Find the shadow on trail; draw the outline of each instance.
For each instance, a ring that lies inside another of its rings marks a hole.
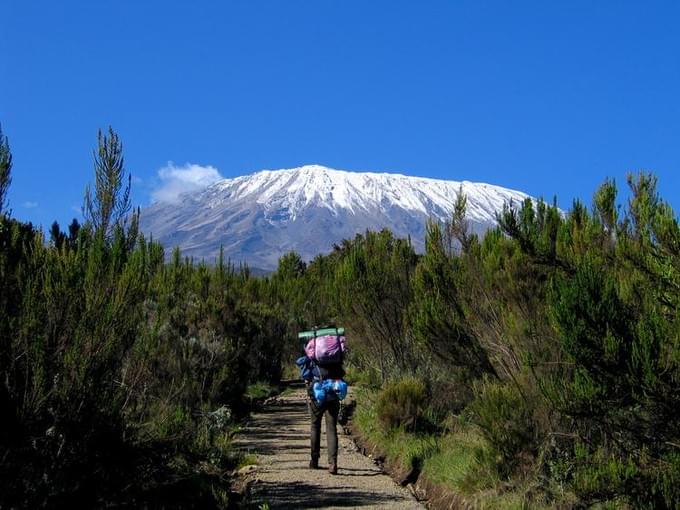
[[[281,452],[301,451],[300,453],[309,451],[309,433],[307,427],[301,428],[300,423],[307,424],[309,419],[307,405],[303,399],[299,401],[288,401],[267,406],[266,411],[261,413],[257,413],[243,431],[241,436],[248,437],[247,441],[237,440],[235,444],[236,447],[248,452],[255,451],[260,455],[269,456],[274,456]]]
[[[252,437],[258,440],[272,440],[276,439],[295,440],[305,440],[309,439],[309,433],[273,433],[269,431],[263,431],[255,429],[247,429],[247,433]]]
[[[373,472],[360,474],[352,473],[345,473],[342,467],[339,468],[339,474],[336,476],[344,477],[342,476],[353,477],[370,477],[381,476],[385,474],[381,472]]]
[[[378,469],[368,469],[348,468],[344,468],[344,471],[356,472],[375,473],[381,473],[383,472]]]
[[[308,461],[309,453],[309,445],[296,445],[282,446],[264,442],[265,443],[260,443],[256,446],[252,447],[241,447],[241,449],[249,453],[253,452],[265,456],[273,456],[280,452],[285,451],[291,452],[292,451],[298,451],[303,452],[300,457],[305,459],[299,463],[299,467],[305,466]]]
[[[345,468],[340,465],[340,471],[338,476],[343,477],[345,476],[350,477],[367,477],[380,476],[385,474],[381,470],[377,469],[367,469]]]
[[[317,486],[301,482],[277,483],[263,482],[259,484],[258,491],[266,495],[269,500],[277,502],[273,508],[280,509],[292,509],[338,507],[359,507],[380,504],[388,504],[397,500],[393,497],[383,494],[360,490],[346,486],[340,486],[324,488],[321,492]]]

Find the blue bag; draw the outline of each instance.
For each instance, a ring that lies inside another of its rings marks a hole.
[[[342,379],[333,380],[332,390],[336,394],[338,399],[342,400],[346,397],[347,393],[348,387],[347,383]]]
[[[325,386],[322,382],[316,381],[313,385],[312,390],[314,398],[318,404],[325,402],[327,397],[327,394]]]
[[[324,401],[329,400],[336,400],[334,399],[342,400],[346,397],[347,393],[347,384],[344,380],[340,379],[328,379],[322,381],[319,386],[320,390],[323,390],[324,394]],[[317,383],[313,386],[316,388]]]
[[[306,356],[302,356],[296,360],[296,364],[300,370],[300,375],[303,380],[307,381],[311,381],[315,379],[321,379],[318,367],[311,359]]]

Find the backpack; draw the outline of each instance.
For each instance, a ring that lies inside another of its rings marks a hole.
[[[328,379],[341,379],[344,377],[345,373],[341,363],[332,364],[320,366],[312,359],[305,355],[299,358],[295,362],[300,371],[300,377],[307,382],[318,381],[322,381]]]
[[[303,380],[310,382],[314,380],[322,380],[323,378],[319,368],[313,360],[306,356],[302,356],[296,360],[296,364],[300,371],[300,375]]]
[[[310,338],[305,347],[305,353],[309,358],[315,360],[320,366],[342,363],[344,352],[347,350],[346,345],[346,340],[344,334],[344,328],[338,329],[330,329],[315,331],[313,336],[301,338]],[[312,332],[303,332],[307,334]]]
[[[315,360],[320,365],[327,365],[331,364],[342,363],[343,359],[343,354],[345,350],[345,337],[337,335],[325,335],[310,339],[305,349],[307,356]]]

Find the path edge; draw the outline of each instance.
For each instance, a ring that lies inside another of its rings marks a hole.
[[[408,489],[417,500],[425,505],[428,509],[437,510],[473,510],[477,507],[461,495],[454,493],[442,484],[437,484],[431,481],[418,470],[407,468],[389,459],[379,447],[362,434],[359,428],[350,421],[343,427],[344,433],[350,437],[358,452],[367,457],[397,484]]]

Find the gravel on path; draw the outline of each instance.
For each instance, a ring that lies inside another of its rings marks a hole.
[[[387,508],[394,509],[421,509],[426,508],[416,500],[408,489],[398,486],[369,459],[358,452],[350,437],[339,432],[338,475],[331,475],[327,470],[327,457],[325,447],[325,428],[322,433],[321,469],[313,470],[308,468],[310,457],[309,432],[310,426],[304,389],[299,389],[291,394],[279,397],[264,406],[261,411],[253,414],[249,422],[236,439],[236,447],[243,451],[257,456],[257,465],[245,468],[249,482],[249,500],[254,508],[267,503],[271,509],[303,509],[307,508],[342,509],[352,508],[371,509]]]

